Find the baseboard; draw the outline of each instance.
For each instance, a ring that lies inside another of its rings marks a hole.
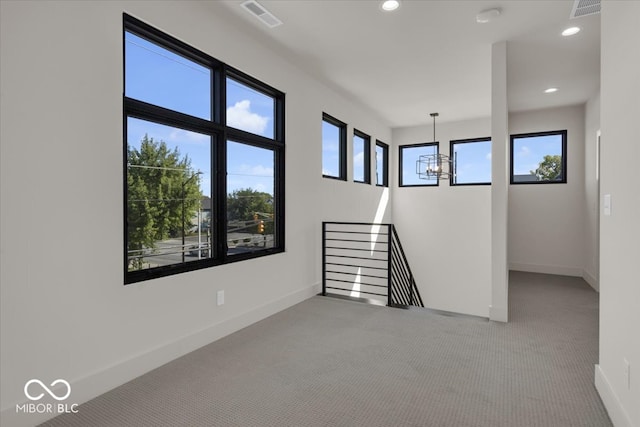
[[[568,276],[583,277],[583,268],[562,266],[540,265],[535,264],[513,263],[509,263],[509,270],[538,273],[558,275]]]
[[[593,276],[588,272],[584,269],[582,272],[582,278],[597,292],[599,292],[599,280]]]
[[[493,321],[504,322],[508,322],[508,309],[503,307],[497,307],[489,306],[489,320]]]
[[[599,364],[595,364],[595,386],[612,422],[615,427],[633,427],[631,420],[614,391],[601,368]]]
[[[320,283],[312,285],[268,302],[261,306],[215,324],[174,341],[157,347],[148,351],[83,377],[70,380],[73,392],[68,400],[74,403],[81,404],[171,361],[283,310],[318,294],[321,288]],[[17,412],[16,405],[22,405],[30,402],[26,400],[3,409],[0,414],[0,426],[27,427],[34,426],[54,417],[58,414],[41,413],[27,414]]]

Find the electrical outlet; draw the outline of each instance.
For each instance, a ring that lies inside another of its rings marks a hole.
[[[217,291],[217,305],[220,306],[224,304],[225,297],[224,292],[224,290],[219,290],[221,291]]]
[[[624,363],[624,376],[628,390],[629,389],[631,388],[630,380],[630,364],[626,358],[623,359]]]

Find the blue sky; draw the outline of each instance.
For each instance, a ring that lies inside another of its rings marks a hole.
[[[364,170],[365,162],[365,139],[357,135],[353,135],[353,176],[354,181],[359,181],[361,182],[365,180]]]
[[[472,142],[458,143],[454,144],[454,153],[456,160],[456,183],[460,184],[469,183],[482,183],[491,182],[491,141],[480,141],[476,142]]]
[[[383,185],[384,162],[383,163],[384,157],[384,151],[383,147],[376,145],[375,148],[375,156],[376,168],[374,172],[374,176],[373,178],[374,184],[379,185]]]
[[[322,125],[322,171],[323,175],[327,175],[337,177],[339,176],[339,138],[340,130],[338,127],[323,120]]]
[[[514,139],[513,149],[514,163],[514,175],[521,175],[530,174],[530,171],[534,171],[542,161],[545,155],[562,155],[562,135],[549,135],[547,136],[531,137]]]
[[[419,177],[416,171],[416,163],[421,155],[435,154],[438,152],[435,145],[429,145],[425,146],[405,146],[401,147],[402,151],[402,185],[418,185],[416,186],[425,185],[437,185],[437,180],[427,180],[419,178]]]
[[[211,73],[209,69],[127,32],[125,36],[126,48],[126,96],[208,120],[212,117],[210,96],[211,92]],[[203,194],[210,196],[211,174],[210,136],[137,119],[128,118],[128,144],[137,148],[146,133],[155,140],[164,140],[171,149],[177,147],[182,156],[189,155],[194,172],[201,171],[200,186]],[[274,136],[274,99],[231,79],[227,79],[227,122],[230,126],[270,138]],[[272,151],[230,142],[227,147],[228,192],[243,188],[251,188],[273,194],[274,159]]]

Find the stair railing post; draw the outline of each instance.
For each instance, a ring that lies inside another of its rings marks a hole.
[[[414,302],[414,283],[413,276],[411,276],[410,291],[410,305],[415,305]]]
[[[327,225],[325,221],[322,224],[322,295],[326,297],[326,229]]]
[[[393,225],[388,223],[387,228],[387,282],[388,302],[387,306],[392,306],[392,300],[393,302],[392,294],[393,290],[392,289],[392,242],[393,238],[392,233],[392,229]]]

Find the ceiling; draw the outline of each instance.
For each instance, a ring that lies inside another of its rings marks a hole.
[[[271,29],[241,7],[242,0],[211,1],[211,6],[231,19],[240,21],[247,31],[269,44],[307,72],[376,114],[391,127],[411,126],[431,123],[430,112],[440,112],[439,121],[454,121],[491,116],[491,47],[493,43],[506,40],[508,59],[508,101],[510,112],[584,103],[598,91],[600,62],[600,15],[592,15],[570,20],[573,0],[510,0],[457,0],[435,1],[403,0],[400,8],[393,12],[383,12],[377,0],[330,1],[326,0],[259,0],[260,4],[282,21],[283,25]],[[480,11],[498,7],[502,14],[491,23],[477,24],[475,17]],[[572,37],[561,37],[560,32],[569,26],[579,26],[582,31]],[[554,86],[560,90],[552,94],[545,94],[544,89]]]

